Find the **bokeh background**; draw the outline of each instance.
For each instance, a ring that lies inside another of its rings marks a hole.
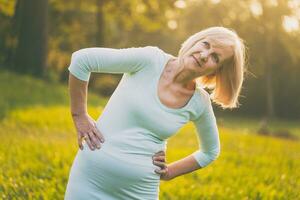
[[[214,163],[205,168],[160,184],[160,199],[294,199],[300,199],[300,79],[300,0],[294,0],[122,0],[0,0],[0,135],[1,139],[0,152],[0,199],[63,199],[69,171],[77,149],[76,135],[69,109],[69,99],[67,85],[68,69],[72,52],[86,47],[103,47],[118,48],[148,46],[156,46],[176,56],[182,42],[190,35],[210,26],[223,26],[234,29],[245,41],[247,48],[247,73],[240,100],[241,106],[237,109],[225,111],[217,107],[214,108],[218,123],[221,141],[221,155]],[[89,83],[88,107],[90,115],[97,119],[110,96],[118,84],[122,74],[99,74],[93,73]],[[168,163],[181,159],[199,148],[199,143],[194,127],[189,123],[168,141],[167,158]]]

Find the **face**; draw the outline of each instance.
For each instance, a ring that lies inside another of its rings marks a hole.
[[[213,74],[219,67],[221,67],[223,62],[233,56],[233,52],[231,47],[224,48],[214,47],[209,40],[205,39],[197,42],[189,51],[188,55],[184,57],[184,65],[190,69],[194,71],[196,76],[200,76]]]

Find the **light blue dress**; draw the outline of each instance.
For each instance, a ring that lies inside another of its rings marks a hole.
[[[153,171],[160,168],[152,163],[152,155],[161,150],[166,150],[167,139],[176,133],[182,126],[191,121],[196,125],[199,141],[199,149],[192,154],[201,167],[205,167],[219,156],[220,148],[219,136],[215,118],[208,93],[198,85],[193,95],[185,106],[177,109],[168,107],[161,103],[157,94],[159,79],[168,60],[173,57],[156,47],[148,46],[144,47],[121,49],[99,48],[90,48],[82,49],[73,53],[69,70],[76,78],[88,82],[91,72],[108,73],[123,73],[122,78],[97,121],[97,127],[104,136],[105,140],[101,148],[91,152],[86,143],[83,150],[78,151],[71,168],[64,200],[84,200],[88,199],[115,200],[125,199],[154,200],[159,199],[159,191],[160,175]]]

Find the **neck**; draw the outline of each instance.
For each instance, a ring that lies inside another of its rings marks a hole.
[[[189,90],[194,90],[196,82],[195,79],[196,78],[194,72],[184,67],[184,65],[180,65],[179,60],[178,58],[170,60],[168,63],[166,67],[167,79],[169,79],[171,84],[173,84],[177,85],[182,88]]]

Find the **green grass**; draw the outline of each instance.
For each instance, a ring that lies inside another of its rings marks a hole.
[[[50,85],[42,81],[27,77],[14,75],[6,72],[0,72],[0,85],[4,99],[1,96],[0,109],[2,116],[0,123],[0,136],[1,140],[0,151],[0,199],[63,199],[68,178],[68,174],[77,149],[77,144],[75,132],[69,111],[67,90],[66,86],[56,85]],[[164,200],[219,199],[223,200],[238,199],[284,199],[289,200],[298,199],[300,195],[300,141],[262,136],[255,134],[260,120],[252,119],[218,118],[221,142],[221,155],[216,161],[201,170],[179,177],[167,182],[162,180],[160,190],[160,199]],[[195,129],[190,122],[168,141],[167,156],[168,163],[178,160],[197,150],[198,144]],[[89,100],[89,112],[95,119],[100,115],[106,100],[101,99],[94,95],[90,94]],[[293,131],[293,134],[300,136],[299,132],[300,128],[296,122],[281,121],[281,123],[275,122],[270,125],[272,129],[283,128]],[[11,85],[5,82],[11,80]],[[8,99],[14,103],[7,103]]]
[[[23,75],[22,76],[11,73],[7,71],[0,70],[0,89],[1,93],[0,104],[0,119],[2,119],[11,111],[19,108],[22,109],[29,107],[35,107],[40,106],[44,107],[53,106],[68,106],[69,100],[67,87],[56,83],[48,83],[42,80]],[[89,94],[89,105],[104,105],[106,99],[100,99],[94,94]]]

